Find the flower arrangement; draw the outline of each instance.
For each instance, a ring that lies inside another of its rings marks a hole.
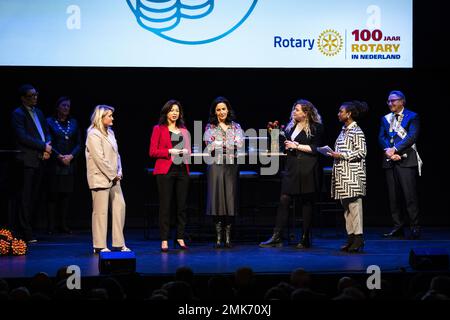
[[[4,229],[0,229],[0,237],[2,237],[6,239],[7,241],[11,241],[13,238],[12,232],[10,230]]]
[[[14,238],[11,243],[11,250],[13,255],[25,255],[27,251],[27,245],[24,240]]]
[[[270,151],[273,152],[278,152],[280,151],[279,142],[279,137],[280,133],[283,137],[284,133],[284,130],[285,126],[283,125],[280,126],[280,124],[278,120],[276,120],[272,122],[268,122],[267,127],[271,140]]]
[[[0,229],[0,256],[12,254],[15,255],[25,255],[27,251],[27,244],[23,240],[15,238],[14,237],[11,231],[7,229]]]
[[[7,255],[10,253],[11,245],[11,243],[10,242],[3,239],[0,239],[0,256]]]
[[[277,129],[284,130],[285,126],[283,125],[282,124],[280,128],[279,122],[280,121],[276,120],[272,122],[268,122],[267,127],[267,128],[269,132],[270,133],[271,133],[273,129]]]

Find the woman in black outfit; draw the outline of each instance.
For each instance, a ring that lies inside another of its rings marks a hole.
[[[53,234],[57,228],[64,233],[71,233],[66,221],[69,209],[70,199],[74,189],[75,159],[80,151],[81,143],[80,131],[77,120],[70,116],[71,103],[70,98],[62,96],[56,101],[56,112],[55,116],[47,118],[48,125],[52,141],[52,157],[48,167],[49,171],[50,181],[48,217],[48,233]]]
[[[282,229],[287,223],[289,212],[289,206],[292,196],[300,195],[303,219],[303,235],[300,242],[297,246],[298,250],[311,247],[311,227],[315,198],[320,189],[320,168],[316,149],[322,144],[323,134],[323,128],[321,118],[317,110],[312,103],[306,100],[299,100],[294,103],[291,115],[291,119],[284,132],[286,139],[284,143],[287,154],[286,169],[282,179],[280,202],[277,212],[276,223],[272,237],[267,241],[260,243],[259,247],[279,247],[283,246],[281,233]]]

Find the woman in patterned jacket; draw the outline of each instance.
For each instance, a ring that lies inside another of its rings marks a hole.
[[[207,173],[207,203],[206,214],[215,217],[215,223],[216,235],[215,248],[231,248],[231,229],[233,218],[238,212],[238,174],[237,151],[244,147],[244,136],[243,131],[238,123],[234,121],[234,113],[230,103],[225,97],[218,97],[212,103],[210,111],[210,118],[205,130],[204,139],[208,152],[211,156],[208,166]],[[224,226],[225,232],[225,242],[222,241],[222,232]]]
[[[356,121],[362,118],[368,112],[368,107],[365,102],[355,101],[343,103],[339,110],[338,117],[340,122],[344,123],[342,130],[335,143],[335,151],[328,154],[334,158],[331,186],[332,197],[340,200],[345,210],[344,214],[346,222],[346,228],[348,236],[347,243],[341,247],[341,251],[356,252],[362,251],[364,246],[363,231],[363,212],[362,197],[366,195],[366,178],[365,159],[367,152],[364,133],[358,125]]]

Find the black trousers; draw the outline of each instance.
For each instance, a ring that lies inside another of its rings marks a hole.
[[[303,233],[309,233],[311,228],[313,215],[313,210],[315,202],[316,194],[314,193],[309,193],[307,194],[302,194],[299,196],[301,201],[302,214],[303,220]],[[288,221],[289,213],[289,206],[293,196],[286,194],[282,194],[280,197],[280,202],[277,211],[276,222],[274,232],[280,232],[286,225]]]
[[[189,176],[184,165],[175,166],[173,163],[169,171],[166,175],[157,175],[156,177],[159,194],[159,223],[161,240],[166,241],[169,237],[172,204],[176,204],[176,217],[177,239],[184,239],[184,234],[186,222],[186,204],[189,187]]]
[[[405,225],[404,216],[403,218],[401,198],[404,197],[406,210],[408,214],[411,227],[415,227],[419,225],[419,208],[417,192],[417,173],[418,175],[417,167],[402,167],[395,165],[391,168],[385,170],[390,208],[395,228],[400,228]]]
[[[37,168],[23,167],[23,174],[21,188],[19,195],[19,203],[17,213],[16,228],[26,241],[33,239],[32,223],[33,219],[33,210],[37,210],[38,206],[38,202],[37,202],[40,191],[44,170],[43,163]]]

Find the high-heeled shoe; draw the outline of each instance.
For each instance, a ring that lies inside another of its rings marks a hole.
[[[189,249],[187,245],[185,244],[182,245],[180,242],[183,241],[184,243],[184,240],[180,239],[176,239],[174,242],[174,247],[177,248],[181,249],[182,250],[187,250]]]
[[[167,243],[167,241],[162,241],[165,242],[166,242],[166,246],[163,246],[163,244],[161,244],[161,252],[163,253],[167,253],[169,249]]]

